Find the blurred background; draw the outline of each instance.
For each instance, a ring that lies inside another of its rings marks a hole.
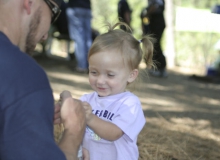
[[[220,16],[212,13],[212,11],[216,5],[220,4],[220,0],[165,0],[166,7],[165,9],[166,27],[165,31],[163,35],[162,42],[163,50],[168,62],[168,67],[174,65],[192,68],[197,68],[203,70],[215,60],[219,52],[214,47],[217,42],[220,38]],[[93,9],[93,15],[92,26],[101,32],[103,31],[101,27],[103,21],[113,22],[117,21],[117,4],[118,0],[92,0]],[[134,31],[133,31],[136,38],[140,39],[142,34],[140,14],[142,9],[147,6],[147,0],[127,0],[132,10],[132,16],[131,25]]]
[[[207,71],[207,67],[212,65],[216,60],[219,55],[220,43],[216,43],[220,40],[220,9],[218,8],[220,4],[220,0],[165,0],[165,13],[166,27],[162,39],[162,47],[168,63],[168,68],[171,68],[175,66],[182,67],[192,70],[196,70],[205,75]],[[105,27],[103,27],[106,22],[114,23],[118,21],[117,6],[118,0],[91,0],[92,8],[92,22],[93,34],[97,35],[105,31]],[[74,54],[67,55],[70,53],[74,53],[74,47],[68,39],[68,37],[59,37],[63,34],[57,33],[56,27],[52,26],[50,33],[50,38],[42,46],[38,46],[36,50],[42,52],[46,52],[48,56],[55,57],[53,56],[63,57],[67,60],[74,56]],[[148,5],[146,0],[127,0],[132,10],[132,15],[131,26],[133,30],[133,33],[137,39],[140,39],[142,35],[141,20],[140,15],[142,10]],[[69,0],[65,0],[66,4]]]

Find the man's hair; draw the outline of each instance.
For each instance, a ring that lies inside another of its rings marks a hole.
[[[128,64],[128,65],[131,70],[140,68],[139,67],[139,65],[143,57],[148,67],[153,66],[152,58],[153,54],[153,44],[154,40],[155,39],[150,36],[145,36],[139,41],[133,37],[133,35],[129,32],[124,31],[120,29],[115,29],[121,25],[126,27],[128,31],[130,29],[128,25],[127,24],[122,22],[119,22],[112,26],[109,24],[107,24],[108,28],[107,32],[98,36],[94,41],[89,51],[88,59],[94,54],[105,51],[114,51],[120,53],[124,60],[124,63]],[[142,45],[142,50],[141,47],[141,43]]]

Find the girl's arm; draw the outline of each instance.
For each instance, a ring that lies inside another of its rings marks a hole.
[[[85,108],[86,114],[86,122],[87,124],[97,135],[106,140],[113,141],[117,140],[118,139],[124,134],[122,130],[119,127],[112,123],[101,119],[92,113],[92,109],[90,105],[86,102],[83,102],[83,107]]]

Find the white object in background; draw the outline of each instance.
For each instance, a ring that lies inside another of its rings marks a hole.
[[[216,44],[215,42],[214,48],[215,50],[219,50],[220,52],[220,40],[218,40]]]

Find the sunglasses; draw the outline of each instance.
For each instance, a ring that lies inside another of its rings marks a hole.
[[[44,0],[47,4],[51,10],[53,15],[52,14],[52,18],[51,22],[54,23],[57,19],[59,16],[61,12],[61,9],[49,0]]]

